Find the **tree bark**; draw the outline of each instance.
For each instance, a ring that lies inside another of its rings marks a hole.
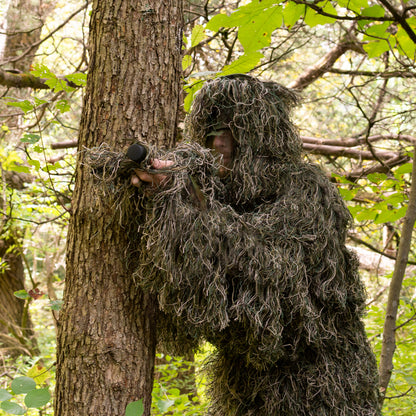
[[[73,213],[70,224],[67,247],[67,274],[63,308],[60,315],[58,331],[55,416],[106,415],[124,415],[127,403],[143,398],[146,416],[150,414],[150,409],[156,339],[154,327],[157,314],[157,305],[154,298],[138,290],[132,280],[133,265],[127,259],[129,250],[128,225],[114,220],[114,206],[101,199],[80,151],[73,200]],[[175,137],[181,73],[180,62],[182,35],[182,5],[180,0],[138,2],[133,0],[94,0],[92,8],[90,27],[90,63],[79,137],[79,149],[95,147],[104,142],[113,150],[121,151],[137,139],[159,145],[173,146]]]
[[[24,270],[21,252],[21,238],[17,229],[11,227],[10,230],[1,230],[0,241],[0,260],[2,264],[0,268],[0,351],[2,355],[11,356],[17,356],[21,354],[33,355],[38,353],[36,343],[33,337],[32,325],[29,316],[25,301],[14,296],[14,292],[24,289]]]

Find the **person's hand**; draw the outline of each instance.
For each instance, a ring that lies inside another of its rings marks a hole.
[[[135,187],[140,187],[142,183],[150,185],[153,187],[157,187],[163,185],[164,181],[165,183],[169,175],[163,174],[146,172],[139,169],[135,169],[134,172],[135,173],[131,178],[131,182]],[[173,165],[174,161],[167,160],[153,159],[151,165],[153,169],[163,169]]]

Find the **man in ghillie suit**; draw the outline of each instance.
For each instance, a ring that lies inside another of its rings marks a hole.
[[[208,414],[218,416],[371,416],[379,414],[376,363],[367,341],[362,321],[365,293],[357,271],[357,258],[345,246],[346,231],[351,217],[337,191],[320,170],[302,159],[300,138],[289,118],[290,109],[297,103],[297,95],[276,83],[263,82],[248,76],[227,76],[207,82],[195,99],[192,111],[186,122],[185,143],[171,151],[152,153],[153,172],[137,171],[132,183],[147,188],[148,209],[142,239],[147,248],[136,274],[138,284],[158,295],[160,307],[166,317],[160,328],[162,341],[168,344],[175,338],[180,347],[195,346],[200,339],[206,339],[217,348],[209,363],[211,407]]]

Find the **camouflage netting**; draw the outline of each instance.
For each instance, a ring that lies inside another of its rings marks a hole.
[[[296,95],[282,86],[245,76],[231,76],[208,81],[195,99],[192,112],[187,121],[186,138],[189,143],[155,156],[175,161],[166,184],[145,198],[147,209],[140,243],[145,245],[135,277],[140,286],[157,294],[165,318],[160,321],[160,337],[169,347],[176,343],[179,351],[197,346],[198,340],[206,339],[217,348],[209,363],[211,406],[209,414],[215,416],[373,416],[378,414],[377,370],[374,357],[368,344],[361,318],[364,311],[365,292],[357,271],[357,258],[345,246],[346,231],[350,220],[349,213],[337,192],[318,168],[302,161],[300,139],[290,120],[290,110],[297,101]],[[224,180],[216,176],[221,161],[204,147],[206,138],[212,131],[229,128],[237,142],[232,168]]]

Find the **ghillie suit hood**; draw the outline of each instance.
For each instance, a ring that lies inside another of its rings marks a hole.
[[[195,97],[192,110],[187,119],[185,137],[189,140],[205,147],[207,137],[211,132],[227,128],[231,130],[233,136],[237,143],[233,168],[227,189],[227,195],[230,200],[238,204],[251,203],[259,198],[267,198],[275,194],[279,180],[288,166],[300,165],[302,145],[294,125],[290,121],[290,114],[293,107],[298,101],[297,94],[274,82],[264,82],[246,75],[236,75],[216,79],[206,83],[201,92]]]
[[[350,215],[337,191],[318,168],[303,161],[301,157],[301,142],[289,118],[290,109],[297,101],[296,95],[282,86],[245,76],[230,76],[207,82],[196,98],[186,126],[186,143],[173,150],[155,155],[175,162],[165,185],[143,200],[147,201],[146,220],[141,229],[143,250],[135,276],[139,285],[157,295],[164,315],[159,324],[159,338],[169,348],[177,346],[177,352],[194,347],[200,339],[206,339],[217,348],[208,367],[211,380],[211,416],[378,416],[377,368],[361,320],[364,309],[365,292],[359,277],[357,258],[344,246]],[[208,133],[228,127],[237,142],[232,169],[223,180],[216,175],[221,161],[204,146]]]

